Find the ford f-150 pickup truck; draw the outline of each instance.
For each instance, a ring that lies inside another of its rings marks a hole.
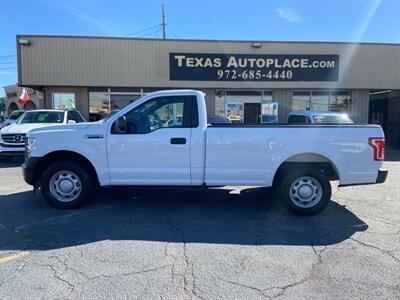
[[[321,126],[275,125],[251,126],[230,124],[208,125],[204,93],[191,90],[179,90],[150,93],[108,118],[99,122],[52,126],[31,130],[27,136],[23,173],[26,182],[40,189],[45,199],[51,204],[60,208],[71,208],[79,206],[95,186],[143,185],[166,186],[220,186],[227,185],[276,187],[282,204],[290,211],[299,214],[310,215],[320,212],[329,203],[331,196],[331,180],[339,180],[339,186],[382,183],[386,180],[387,170],[380,169],[384,156],[384,133],[379,125],[327,125]]]

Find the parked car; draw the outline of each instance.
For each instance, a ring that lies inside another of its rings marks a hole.
[[[8,117],[2,124],[0,128],[0,129],[10,125],[14,124],[19,117],[26,111],[24,110],[16,110],[12,112]]]
[[[219,124],[232,124],[231,120],[229,118],[221,116],[209,116],[207,119],[207,123],[212,125]]]
[[[353,120],[346,114],[337,112],[317,111],[295,111],[289,113],[288,119],[287,123],[291,124],[304,125],[310,124],[319,125],[327,125],[332,124],[330,125],[340,124],[344,125],[345,124],[354,124]]]
[[[226,124],[208,125],[205,100],[202,92],[189,90],[151,92],[102,122],[55,126],[33,129],[27,133],[25,162],[22,167],[25,181],[36,188],[40,187],[43,196],[51,204],[60,208],[70,208],[79,206],[95,186],[141,185],[188,186],[219,186],[223,185],[276,187],[280,194],[280,200],[286,208],[297,214],[310,215],[320,212],[329,203],[331,195],[331,180],[339,180],[339,186],[382,183],[386,180],[387,170],[380,169],[384,156],[384,135],[381,127],[377,125],[300,126],[274,125],[249,126],[243,125],[230,126]],[[183,113],[182,118],[171,126],[167,123],[171,118]]]
[[[278,123],[278,116],[276,115],[271,115],[263,114],[261,117],[261,123],[266,124],[274,124]]]
[[[0,161],[6,162],[7,161],[11,161],[13,157],[24,156],[26,135],[29,130],[36,128],[57,124],[78,123],[85,122],[84,118],[79,111],[75,110],[31,110],[25,112],[15,123],[0,130]]]

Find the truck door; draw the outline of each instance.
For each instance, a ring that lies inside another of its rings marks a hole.
[[[118,185],[190,185],[190,145],[191,131],[193,126],[192,105],[196,105],[196,96],[166,96],[154,98],[148,100],[114,121],[110,128],[107,143],[107,147],[109,170],[111,184]]]

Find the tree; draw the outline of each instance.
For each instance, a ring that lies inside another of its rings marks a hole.
[[[0,97],[0,116],[4,116],[5,114],[5,97]]]

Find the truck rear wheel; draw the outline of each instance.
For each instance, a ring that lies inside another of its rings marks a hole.
[[[331,198],[331,186],[328,178],[316,168],[309,168],[292,169],[292,168],[281,175],[279,183],[279,190],[280,202],[292,213],[300,215],[313,215],[322,211],[328,204]]]
[[[72,161],[62,161],[50,165],[44,172],[41,179],[41,190],[43,196],[49,204],[58,208],[69,209],[79,207],[89,195],[91,191],[92,184],[90,176],[85,167]]]

